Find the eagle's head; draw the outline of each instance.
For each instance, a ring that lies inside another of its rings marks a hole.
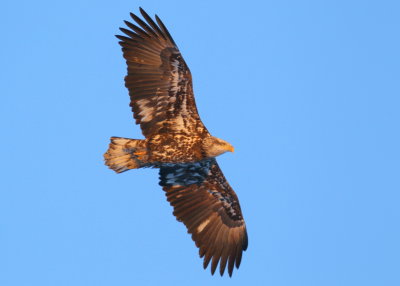
[[[207,157],[215,157],[222,154],[226,152],[234,152],[234,147],[229,143],[223,140],[216,137],[211,136],[206,138],[202,141],[203,149]]]

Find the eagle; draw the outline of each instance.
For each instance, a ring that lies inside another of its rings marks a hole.
[[[109,148],[104,155],[105,164],[111,169],[118,173],[132,169],[148,167],[159,169],[160,184],[165,192],[168,201],[174,209],[173,213],[179,221],[183,222],[199,250],[200,258],[204,257],[204,270],[211,263],[211,271],[213,275],[219,263],[220,276],[224,275],[225,267],[231,277],[235,265],[239,269],[243,251],[247,250],[248,240],[246,226],[237,196],[225,178],[215,158],[226,152],[233,152],[234,148],[231,144],[210,134],[200,119],[195,102],[191,73],[171,35],[159,17],[155,14],[155,21],[140,7],[140,12],[144,20],[132,13],[129,14],[136,24],[125,20],[126,28],[119,28],[124,35],[116,35],[122,48],[123,55],[127,64],[127,74],[125,78],[125,86],[129,89],[130,104],[136,123],[140,126],[145,139],[133,139],[111,136]]]

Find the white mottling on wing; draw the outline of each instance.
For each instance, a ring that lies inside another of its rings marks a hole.
[[[183,97],[181,108],[181,114],[185,116],[188,115],[187,110],[187,98],[188,97],[184,96]]]
[[[173,70],[171,72],[171,85],[170,90],[174,92],[174,93],[178,91],[179,73],[178,69],[179,63],[179,61],[175,60],[176,61],[172,61],[171,64],[173,66]]]
[[[182,117],[181,116],[177,116],[174,121],[176,127],[175,128],[179,130],[180,129],[184,129],[184,121]]]
[[[141,120],[143,122],[147,122],[153,119],[153,109],[146,106],[149,102],[150,104],[150,100],[146,99],[142,99],[137,101],[140,111],[141,110],[139,114],[138,115],[142,117]]]

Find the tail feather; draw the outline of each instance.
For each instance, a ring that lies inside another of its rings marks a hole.
[[[118,173],[120,173],[128,170],[142,167],[146,165],[147,155],[146,143],[145,140],[139,140],[126,138],[116,137],[111,137],[110,140],[109,148],[104,155],[105,164],[111,169]],[[139,152],[140,156],[134,154]]]

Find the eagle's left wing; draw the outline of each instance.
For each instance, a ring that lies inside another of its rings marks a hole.
[[[233,270],[235,264],[238,269],[241,261],[242,251],[247,250],[248,240],[246,228],[237,196],[226,180],[215,159],[214,158],[193,163],[179,164],[171,164],[160,168],[160,184],[165,192],[168,200],[174,208],[174,213],[178,221],[182,221],[186,226],[194,241],[199,249],[200,258],[204,256],[204,268],[206,268],[212,258],[211,271],[213,275],[219,262],[220,264],[220,274],[223,275],[227,262],[228,264],[228,272],[231,277]]]
[[[201,121],[197,109],[193,92],[192,79],[191,73],[178,48],[167,29],[160,19],[156,16],[156,24],[144,10],[140,8],[141,13],[145,20],[141,20],[138,16],[131,14],[132,19],[137,23],[125,22],[129,29],[121,28],[121,30],[126,36],[118,35],[119,43],[122,47],[123,55],[126,60],[128,73],[125,79],[125,85],[129,90],[130,102],[136,123],[140,125],[143,133],[147,138],[162,133],[180,133],[199,134],[203,136],[209,133]]]

